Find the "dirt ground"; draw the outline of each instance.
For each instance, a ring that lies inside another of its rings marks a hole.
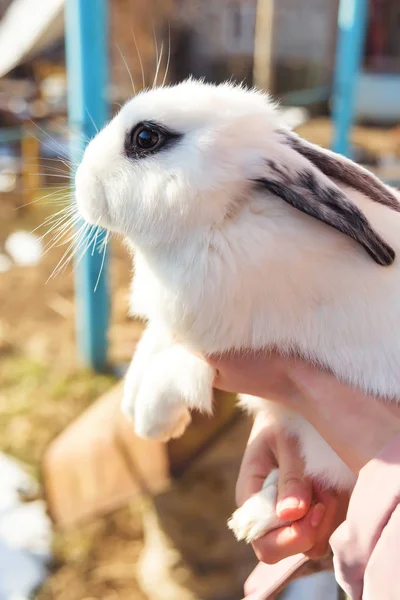
[[[97,375],[81,367],[77,358],[74,334],[74,284],[71,266],[44,285],[66,247],[55,247],[34,267],[13,267],[8,271],[0,274],[0,449],[24,461],[31,466],[33,472],[40,478],[40,459],[48,443],[95,399],[112,385],[116,379],[110,375]],[[99,519],[75,532],[56,535],[53,574],[38,595],[37,600],[138,600],[143,598],[135,583],[134,568],[142,544],[141,521],[137,507],[131,506],[108,518]],[[110,268],[112,296],[112,310],[110,332],[110,359],[115,363],[128,361],[141,330],[141,326],[127,318],[127,295],[131,267],[127,253],[117,240],[112,245]],[[30,232],[39,225],[55,207],[50,203],[40,201],[21,210],[15,210],[16,198],[2,195],[0,199],[0,246],[11,232],[20,229]]]

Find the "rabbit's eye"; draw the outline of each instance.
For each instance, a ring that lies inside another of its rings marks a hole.
[[[160,150],[165,147],[169,147],[174,141],[183,137],[179,133],[171,131],[163,126],[153,122],[142,122],[134,127],[127,135],[125,139],[125,151],[127,156],[131,158],[143,158]]]
[[[143,126],[135,135],[136,141],[137,146],[142,149],[145,150],[153,149],[159,142],[160,138],[159,134],[157,132]]]

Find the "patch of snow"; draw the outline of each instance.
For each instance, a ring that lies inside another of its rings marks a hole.
[[[20,463],[12,458],[0,453],[0,600],[29,600],[48,575],[48,565],[51,559],[51,523],[46,513],[46,504],[40,500],[29,501],[25,502],[24,499],[35,496],[38,491],[38,486],[36,481],[28,475]]]
[[[26,266],[35,265],[39,262],[43,252],[43,245],[40,239],[37,235],[24,231],[21,230],[11,233],[5,242],[5,250],[16,264]]]

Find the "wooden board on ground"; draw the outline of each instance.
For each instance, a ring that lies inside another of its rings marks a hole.
[[[193,415],[193,422],[183,437],[166,444],[141,439],[135,436],[132,423],[125,419],[120,411],[123,384],[117,384],[112,390],[99,399],[82,415],[68,427],[50,445],[43,459],[43,472],[45,491],[50,513],[56,525],[61,528],[73,527],[81,522],[112,511],[128,503],[132,498],[145,491],[156,494],[168,488],[171,476],[182,473],[192,460],[234,420],[237,413],[232,395],[216,391],[215,413],[212,419],[199,414]]]

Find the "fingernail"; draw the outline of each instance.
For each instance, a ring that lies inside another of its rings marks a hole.
[[[317,528],[320,524],[324,516],[325,511],[325,507],[324,505],[319,503],[314,508],[311,515],[311,525],[313,528]]]
[[[278,502],[277,509],[278,507],[278,512],[282,512],[285,510],[292,510],[298,508],[300,505],[300,501],[297,499],[293,497],[288,497]]]

